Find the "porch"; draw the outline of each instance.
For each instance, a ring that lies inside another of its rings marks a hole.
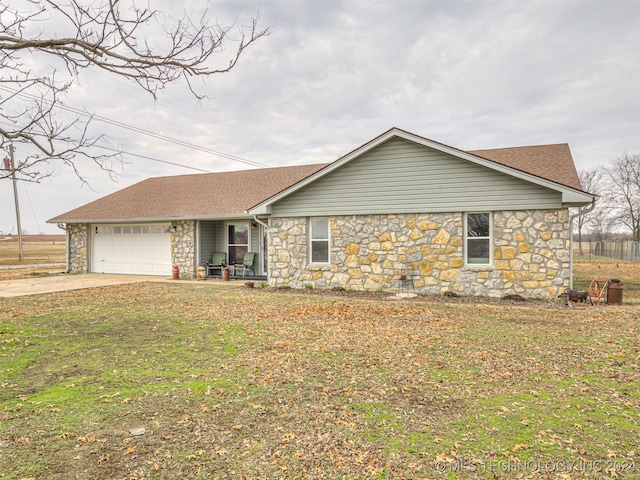
[[[267,280],[267,263],[265,254],[267,250],[267,235],[266,228],[251,219],[227,219],[221,220],[199,221],[198,248],[197,264],[205,265],[212,261],[213,254],[222,254],[224,258],[222,264],[229,268],[230,279],[262,282]],[[241,264],[246,253],[255,253],[251,270],[234,268],[234,264]],[[207,269],[207,278],[221,278],[221,268],[216,268],[211,270]]]

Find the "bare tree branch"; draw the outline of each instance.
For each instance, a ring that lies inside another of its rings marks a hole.
[[[600,168],[594,168],[592,169],[579,171],[579,178],[582,189],[593,194],[600,195],[601,186],[602,172]],[[577,218],[578,242],[580,255],[584,254],[582,247],[582,237],[583,231],[590,223],[592,219],[597,218],[600,209],[606,208],[601,203],[597,203],[593,212],[585,213],[592,207],[589,205],[578,208],[578,213],[582,213]]]
[[[619,225],[623,225],[630,229],[634,240],[640,241],[640,153],[632,154],[626,153],[615,159],[608,165],[602,168],[607,181],[607,196],[611,203],[613,217]]]
[[[15,172],[24,180],[36,181],[50,174],[50,168],[56,162],[70,166],[81,180],[85,181],[75,163],[83,157],[92,161],[108,173],[113,174],[111,164],[115,155],[95,155],[90,148],[104,137],[89,137],[87,126],[91,120],[80,114],[64,122],[59,114],[69,89],[83,69],[96,68],[135,82],[154,99],[168,84],[184,79],[191,93],[198,99],[205,97],[193,88],[192,78],[228,72],[236,65],[244,50],[269,33],[269,28],[259,28],[259,14],[245,28],[234,24],[227,26],[209,22],[206,12],[197,23],[187,16],[172,21],[171,29],[165,29],[164,45],[151,44],[149,30],[166,18],[160,11],[137,7],[132,2],[125,5],[119,0],[104,0],[85,6],[77,0],[28,0],[30,11],[14,10],[3,2],[0,7],[0,146],[10,141],[23,145],[24,159],[19,162]],[[55,68],[45,74],[32,72],[28,59],[35,54],[48,56],[63,61],[69,78],[60,81]],[[43,34],[29,35],[40,22],[48,22],[55,18],[62,26],[61,36],[48,37]],[[236,50],[225,65],[216,65],[217,58],[227,43],[236,44]],[[11,176],[13,172],[0,170],[0,178]],[[230,36],[235,30],[240,38],[234,41]]]

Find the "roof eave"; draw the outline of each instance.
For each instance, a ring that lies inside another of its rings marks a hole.
[[[51,218],[45,222],[55,224],[59,223],[74,224],[95,224],[102,223],[106,224],[123,223],[164,223],[174,221],[197,220],[223,220],[243,218],[252,218],[253,214],[244,213],[217,215],[195,215],[183,216],[165,217],[117,218],[67,218]]]
[[[562,205],[565,207],[581,207],[592,203],[597,196],[585,192],[581,192],[574,190],[567,189],[562,192]]]
[[[254,215],[270,215],[271,213],[271,204],[265,204],[263,203],[251,208],[244,213],[246,213],[253,216]]]

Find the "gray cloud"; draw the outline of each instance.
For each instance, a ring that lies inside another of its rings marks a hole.
[[[273,25],[273,34],[249,49],[234,70],[197,85],[210,99],[197,103],[182,86],[171,86],[154,102],[144,92],[103,73],[84,73],[68,102],[101,115],[194,144],[270,165],[287,165],[335,160],[394,125],[461,149],[569,142],[578,168],[600,164],[626,151],[640,151],[640,4],[634,0],[571,1],[388,1],[273,1],[209,2],[208,12],[222,23],[244,24],[260,9],[264,25]],[[32,234],[44,226],[44,220],[150,176],[193,173],[188,170],[130,156],[121,170],[122,178],[115,184],[93,167],[86,165],[93,190],[81,187],[70,171],[60,168],[58,177],[27,187],[35,215],[24,212],[23,225]],[[147,137],[96,121],[93,132],[106,134],[127,151],[212,171],[248,168],[243,164]],[[204,10],[201,1],[173,2],[158,0],[152,4],[175,18],[185,11],[198,16]],[[11,231],[13,220],[9,181],[0,185],[1,215],[0,230]]]

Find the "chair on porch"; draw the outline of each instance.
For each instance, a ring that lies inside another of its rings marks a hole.
[[[247,252],[244,256],[242,263],[234,264],[235,275],[239,275],[241,272],[243,277],[244,277],[247,270],[250,270],[255,276],[255,272],[253,266],[256,254],[255,252]]]
[[[211,261],[207,262],[206,266],[207,270],[207,277],[213,275],[216,270],[220,271],[220,275],[222,275],[222,269],[225,265],[226,255],[224,252],[214,252],[212,255]]]

